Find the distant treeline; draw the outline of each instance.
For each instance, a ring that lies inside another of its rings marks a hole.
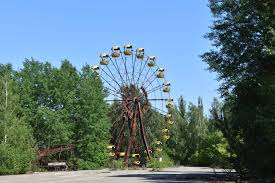
[[[77,145],[73,153],[63,153],[50,156],[44,159],[50,161],[59,160],[66,161],[70,168],[83,169],[94,169],[108,165],[109,156],[108,158],[107,146],[111,138],[110,130],[112,122],[116,117],[109,114],[115,114],[113,105],[109,106],[104,100],[106,96],[101,80],[95,77],[89,66],[85,65],[80,72],[68,61],[64,60],[59,68],[53,67],[49,62],[40,62],[33,59],[24,61],[22,69],[18,71],[13,70],[11,65],[0,65],[0,123],[1,127],[0,136],[0,174],[22,173],[34,169],[37,162],[36,152],[40,150],[61,145],[72,144]],[[167,141],[162,153],[167,159],[181,164],[200,165],[208,166],[213,165],[218,165],[224,158],[228,156],[226,149],[227,144],[221,133],[212,124],[213,117],[212,112],[209,119],[203,112],[203,106],[202,99],[199,97],[197,106],[191,103],[187,106],[185,101],[180,96],[179,105],[173,110],[174,122],[171,132],[171,139]],[[155,124],[161,124],[163,118],[155,118],[145,130],[151,143],[160,132],[161,126]],[[213,106],[211,110],[216,112],[220,110],[221,104],[214,98]],[[151,111],[152,114],[157,112]]]

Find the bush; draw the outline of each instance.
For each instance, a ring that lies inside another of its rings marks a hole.
[[[190,163],[191,165],[202,166],[207,166],[225,168],[230,168],[229,164],[228,159],[230,155],[228,151],[227,150],[228,145],[226,141],[221,132],[217,131],[208,134],[203,141],[201,148],[196,151],[191,157],[190,159]]]
[[[149,161],[148,166],[150,168],[156,169],[160,169],[174,166],[174,162],[170,159],[168,155],[164,154],[163,153],[162,160],[163,161],[159,161],[159,158],[156,158],[154,157]]]
[[[7,140],[0,143],[0,175],[3,174],[13,174],[24,173],[31,170],[32,168],[32,163],[34,160],[35,156],[33,145],[33,140],[30,129],[29,128],[24,121],[19,120],[15,118],[6,118],[8,123],[9,128],[6,131]],[[1,123],[0,128],[2,128],[3,123],[2,125]]]
[[[112,159],[114,160],[110,160],[107,164],[106,167],[107,167],[112,170],[118,170],[118,169],[122,170],[126,168],[125,164],[123,159],[116,160]]]

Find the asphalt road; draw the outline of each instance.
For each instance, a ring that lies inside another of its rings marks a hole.
[[[4,176],[0,176],[0,183],[95,183],[135,183],[145,182],[158,183],[172,183],[181,182],[190,183],[211,182],[215,183],[220,182],[233,182],[232,178],[228,178],[227,174],[222,170],[218,169],[213,170],[212,168],[202,167],[178,167],[176,168],[168,168],[157,172],[153,172],[148,169],[146,170],[128,170],[110,171],[106,169],[102,170],[75,171],[67,172],[52,172],[38,173],[19,175]]]

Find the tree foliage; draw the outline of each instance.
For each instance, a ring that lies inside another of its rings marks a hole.
[[[17,94],[18,90],[16,83],[13,78],[13,73],[11,65],[0,65],[0,130],[0,174],[10,174],[23,173],[29,170],[31,170],[32,162],[34,159],[34,141],[29,127],[26,122],[26,118],[20,116],[20,112],[21,108],[18,106],[18,102],[19,98]]]
[[[226,158],[228,155],[227,146],[227,142],[220,131],[213,124],[213,117],[207,118],[203,110],[203,104],[201,96],[198,99],[198,104],[189,103],[188,107],[186,107],[186,103],[181,95],[179,99],[177,108],[174,110],[173,114],[175,122],[171,130],[171,138],[168,142],[166,150],[172,159],[177,162],[177,164],[187,165],[206,166],[211,166],[228,168],[228,166],[225,166]],[[211,111],[217,110],[214,106],[211,109]],[[213,103],[218,102],[215,98]]]
[[[234,0],[230,1],[224,0],[209,0],[209,6],[214,17],[214,21],[210,32],[205,36],[212,41],[216,49],[203,54],[202,58],[209,66],[210,71],[217,72],[222,83],[220,87],[221,94],[225,99],[222,115],[215,115],[218,122],[219,129],[221,129],[229,144],[231,155],[231,160],[235,169],[245,177],[251,177],[274,178],[275,148],[274,150],[275,118],[274,112],[275,106],[275,89],[274,85],[275,67],[275,36],[274,32],[275,24],[275,4],[273,0],[266,0],[262,1],[256,0]]]
[[[95,78],[94,74],[90,70],[88,65],[83,67],[82,72],[80,77],[80,81],[79,90],[77,94],[78,98],[79,98],[77,104],[78,117],[75,134],[76,134],[77,154],[78,159],[79,157],[78,164],[79,168],[84,169],[91,169],[97,168],[104,165],[107,159],[108,159],[107,148],[106,148],[109,142],[110,137],[109,132],[110,125],[109,120],[107,117],[107,105],[104,100],[105,95],[101,81]]]
[[[39,151],[40,150],[57,146],[71,144],[75,144],[74,154],[66,153],[52,155],[46,159],[50,161],[59,160],[67,161],[80,169],[88,169],[97,168],[103,166],[108,158],[106,149],[109,139],[109,122],[107,118],[107,106],[104,100],[105,94],[101,81],[94,77],[89,66],[84,66],[81,72],[78,72],[74,66],[67,60],[62,61],[60,68],[53,67],[49,62],[40,62],[33,59],[27,60],[23,64],[23,68],[19,71],[13,71],[10,65],[1,65],[0,69],[0,126],[4,129],[0,134],[0,149],[1,153],[0,158],[0,174],[13,173],[21,173],[30,169],[35,157],[34,143]],[[8,95],[6,98],[6,89],[8,89]]]

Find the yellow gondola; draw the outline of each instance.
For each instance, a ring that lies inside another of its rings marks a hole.
[[[143,59],[144,58],[144,54],[138,54],[135,56],[139,59]]]
[[[169,88],[165,88],[164,87],[163,92],[168,93],[172,90]]]
[[[161,137],[163,140],[167,140],[171,137],[169,136],[165,135]]]
[[[109,145],[108,144],[107,149],[111,149],[115,147],[113,145]]]
[[[114,58],[117,58],[121,55],[119,53],[115,52],[114,52],[110,55]]]
[[[161,131],[162,133],[166,133],[170,131],[167,129],[162,129]]]
[[[164,82],[163,85],[166,86],[171,86],[171,83],[169,82]]]
[[[157,70],[160,72],[164,72],[166,70],[163,68],[158,68]]]
[[[118,46],[113,46],[111,50],[114,51],[119,51],[120,49],[120,47]]]
[[[139,59],[143,59],[144,57],[144,50],[146,49],[142,48],[138,48],[136,51],[136,57]]]
[[[99,70],[100,69],[99,66],[91,66],[91,69],[94,70]]]
[[[144,52],[145,49],[143,48],[139,48],[138,47],[137,52]]]
[[[115,153],[111,152],[109,152],[109,156],[113,157],[114,155],[115,157]]]
[[[139,158],[141,156],[138,154],[132,154],[132,158]]]
[[[149,60],[155,61],[154,60],[157,58],[154,56],[149,56]]]
[[[119,152],[119,156],[122,156],[120,157],[125,156],[125,152]]]
[[[130,44],[128,44],[123,47],[126,49],[132,49],[132,45]]]
[[[164,123],[168,126],[174,125],[172,124],[175,122],[172,121],[167,121]]]
[[[173,98],[166,98],[165,101],[169,102],[173,102]]]
[[[158,145],[162,144],[162,142],[160,141],[155,141],[154,143]]]
[[[158,152],[161,152],[163,150],[160,148],[156,148],[157,153]]]
[[[157,74],[157,78],[165,78],[165,75],[161,73],[159,74]]]
[[[133,161],[133,164],[136,165],[140,165],[140,161]]]
[[[100,54],[100,57],[103,58],[108,58],[110,56],[108,54],[104,53]]]
[[[100,78],[100,74],[96,73],[95,77],[98,78]]]
[[[151,152],[152,154],[152,150],[148,150],[150,154]],[[144,153],[146,153],[146,150],[144,150]]]
[[[132,55],[132,51],[128,50],[126,50],[125,49],[124,54],[128,56],[131,55]]]
[[[175,106],[174,105],[170,103],[169,102],[166,106],[166,108],[171,109]]]
[[[104,60],[100,61],[100,64],[103,65],[108,65],[110,63],[108,61]]]
[[[128,56],[133,54],[132,51],[132,45],[128,44],[129,45],[125,45],[124,48],[124,55]]]
[[[169,113],[164,116],[166,118],[164,119],[168,119],[172,118],[172,114]]]
[[[155,66],[155,62],[152,61],[147,64],[149,67],[154,67]]]

